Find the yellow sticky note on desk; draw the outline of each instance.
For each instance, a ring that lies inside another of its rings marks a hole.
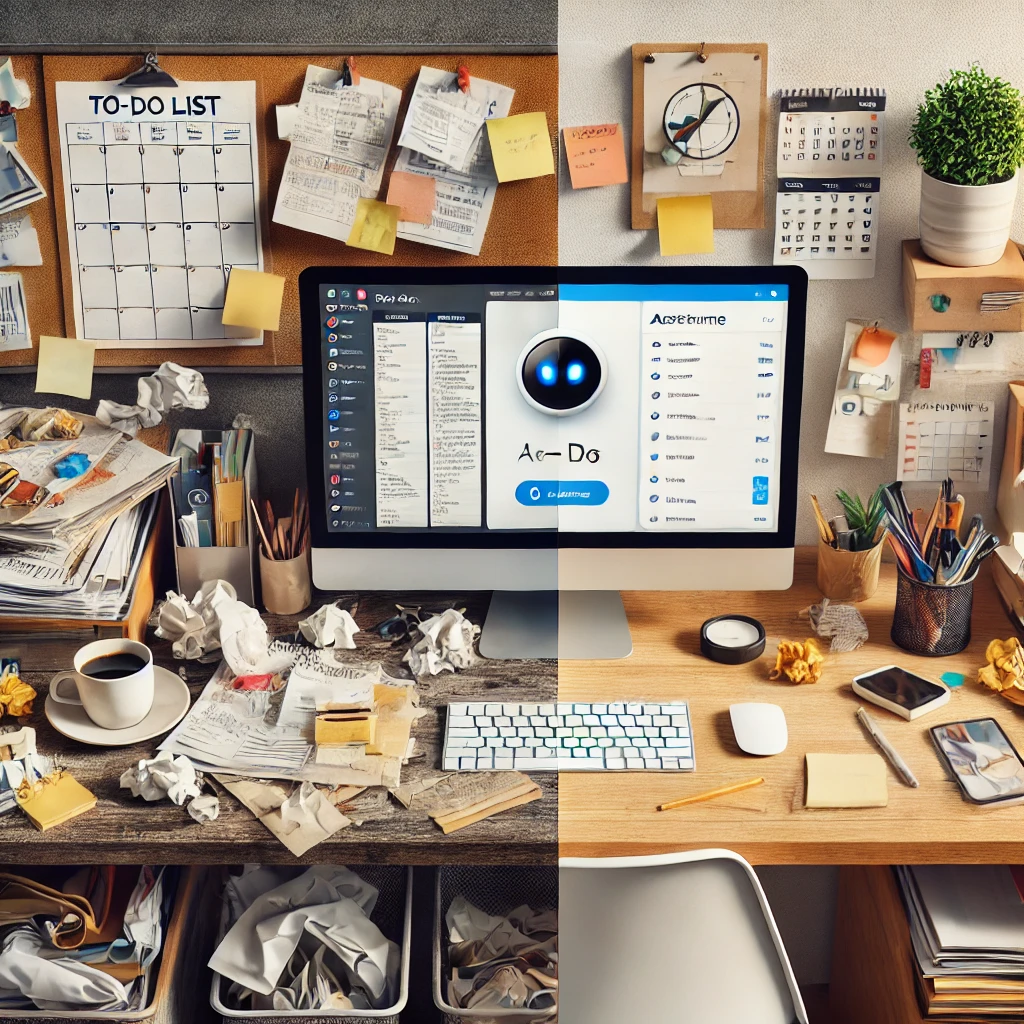
[[[541,111],[486,120],[493,162],[499,183],[554,174],[555,170],[546,114]]]
[[[226,325],[262,330],[278,331],[280,324],[280,316],[285,278],[269,273],[233,267],[229,276],[221,322]]]
[[[880,755],[873,753],[859,754],[809,753],[805,755],[807,777],[806,808],[841,808],[887,806],[887,765]]]
[[[91,397],[95,354],[95,342],[45,336],[39,338],[38,360],[35,392],[40,393],[52,393],[87,399]]]
[[[688,195],[660,198],[657,202],[657,215],[661,256],[714,252],[712,196],[708,195]]]
[[[625,183],[628,179],[623,138],[619,124],[603,124],[563,129],[567,162],[573,189]]]
[[[393,255],[397,234],[397,226],[402,207],[360,197],[357,204],[356,216],[349,236],[347,240],[347,245],[389,255]]]

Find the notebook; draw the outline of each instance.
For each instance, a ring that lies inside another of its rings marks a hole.
[[[885,90],[865,88],[826,88],[783,91],[780,101],[777,166],[776,230],[773,263],[802,265],[811,279],[860,279],[874,277],[878,230]]]
[[[806,758],[807,788],[806,808],[886,807],[888,801],[886,763],[879,754],[852,754],[807,753]]]

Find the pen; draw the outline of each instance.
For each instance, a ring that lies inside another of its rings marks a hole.
[[[757,777],[738,783],[718,788],[696,795],[667,802],[657,806],[657,811],[664,811],[695,803],[702,802],[726,795],[734,793],[763,784],[766,780],[762,777]]]
[[[862,706],[858,707],[856,715],[870,736],[903,780],[911,787],[917,788],[920,784],[913,773],[896,750],[892,746]]]

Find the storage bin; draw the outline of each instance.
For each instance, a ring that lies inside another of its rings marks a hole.
[[[448,956],[448,936],[444,918],[454,898],[460,896],[490,915],[504,915],[524,903],[538,910],[556,909],[558,905],[558,867],[550,866],[510,867],[454,866],[437,868],[435,887],[435,910],[433,948],[433,992],[435,1005],[443,1012],[445,1024],[530,1024],[554,1021],[557,1016],[557,1006],[541,1011],[510,1008],[477,1010],[454,1007],[447,1002],[447,981],[450,975]]]
[[[401,957],[398,1000],[393,1006],[377,1010],[332,1010],[328,1012],[317,1010],[304,1011],[238,1010],[228,1007],[221,997],[231,983],[221,975],[213,971],[210,999],[211,1005],[220,1016],[223,1024],[230,1024],[240,1019],[255,1024],[307,1024],[311,1021],[325,1024],[399,1024],[399,1014],[407,1003],[410,959],[413,868],[388,865],[358,865],[349,869],[377,888],[379,895],[371,919],[386,937],[400,945]],[[218,943],[227,930],[227,908],[225,904]]]
[[[174,901],[161,952],[154,964],[150,979],[150,996],[148,1005],[137,1010],[117,1011],[104,1011],[4,1010],[0,1009],[0,1020],[8,1024],[58,1024],[71,1020],[118,1022],[135,1022],[152,1021],[159,1014],[163,1017],[172,999],[176,976],[185,957],[185,935],[190,933],[187,923],[194,894],[198,889],[202,869],[195,867],[179,869]]]

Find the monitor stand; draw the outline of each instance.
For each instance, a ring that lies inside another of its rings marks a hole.
[[[566,660],[624,659],[632,653],[632,642],[621,596],[617,591],[494,591],[479,642],[480,654],[489,659],[508,660],[555,658]]]

